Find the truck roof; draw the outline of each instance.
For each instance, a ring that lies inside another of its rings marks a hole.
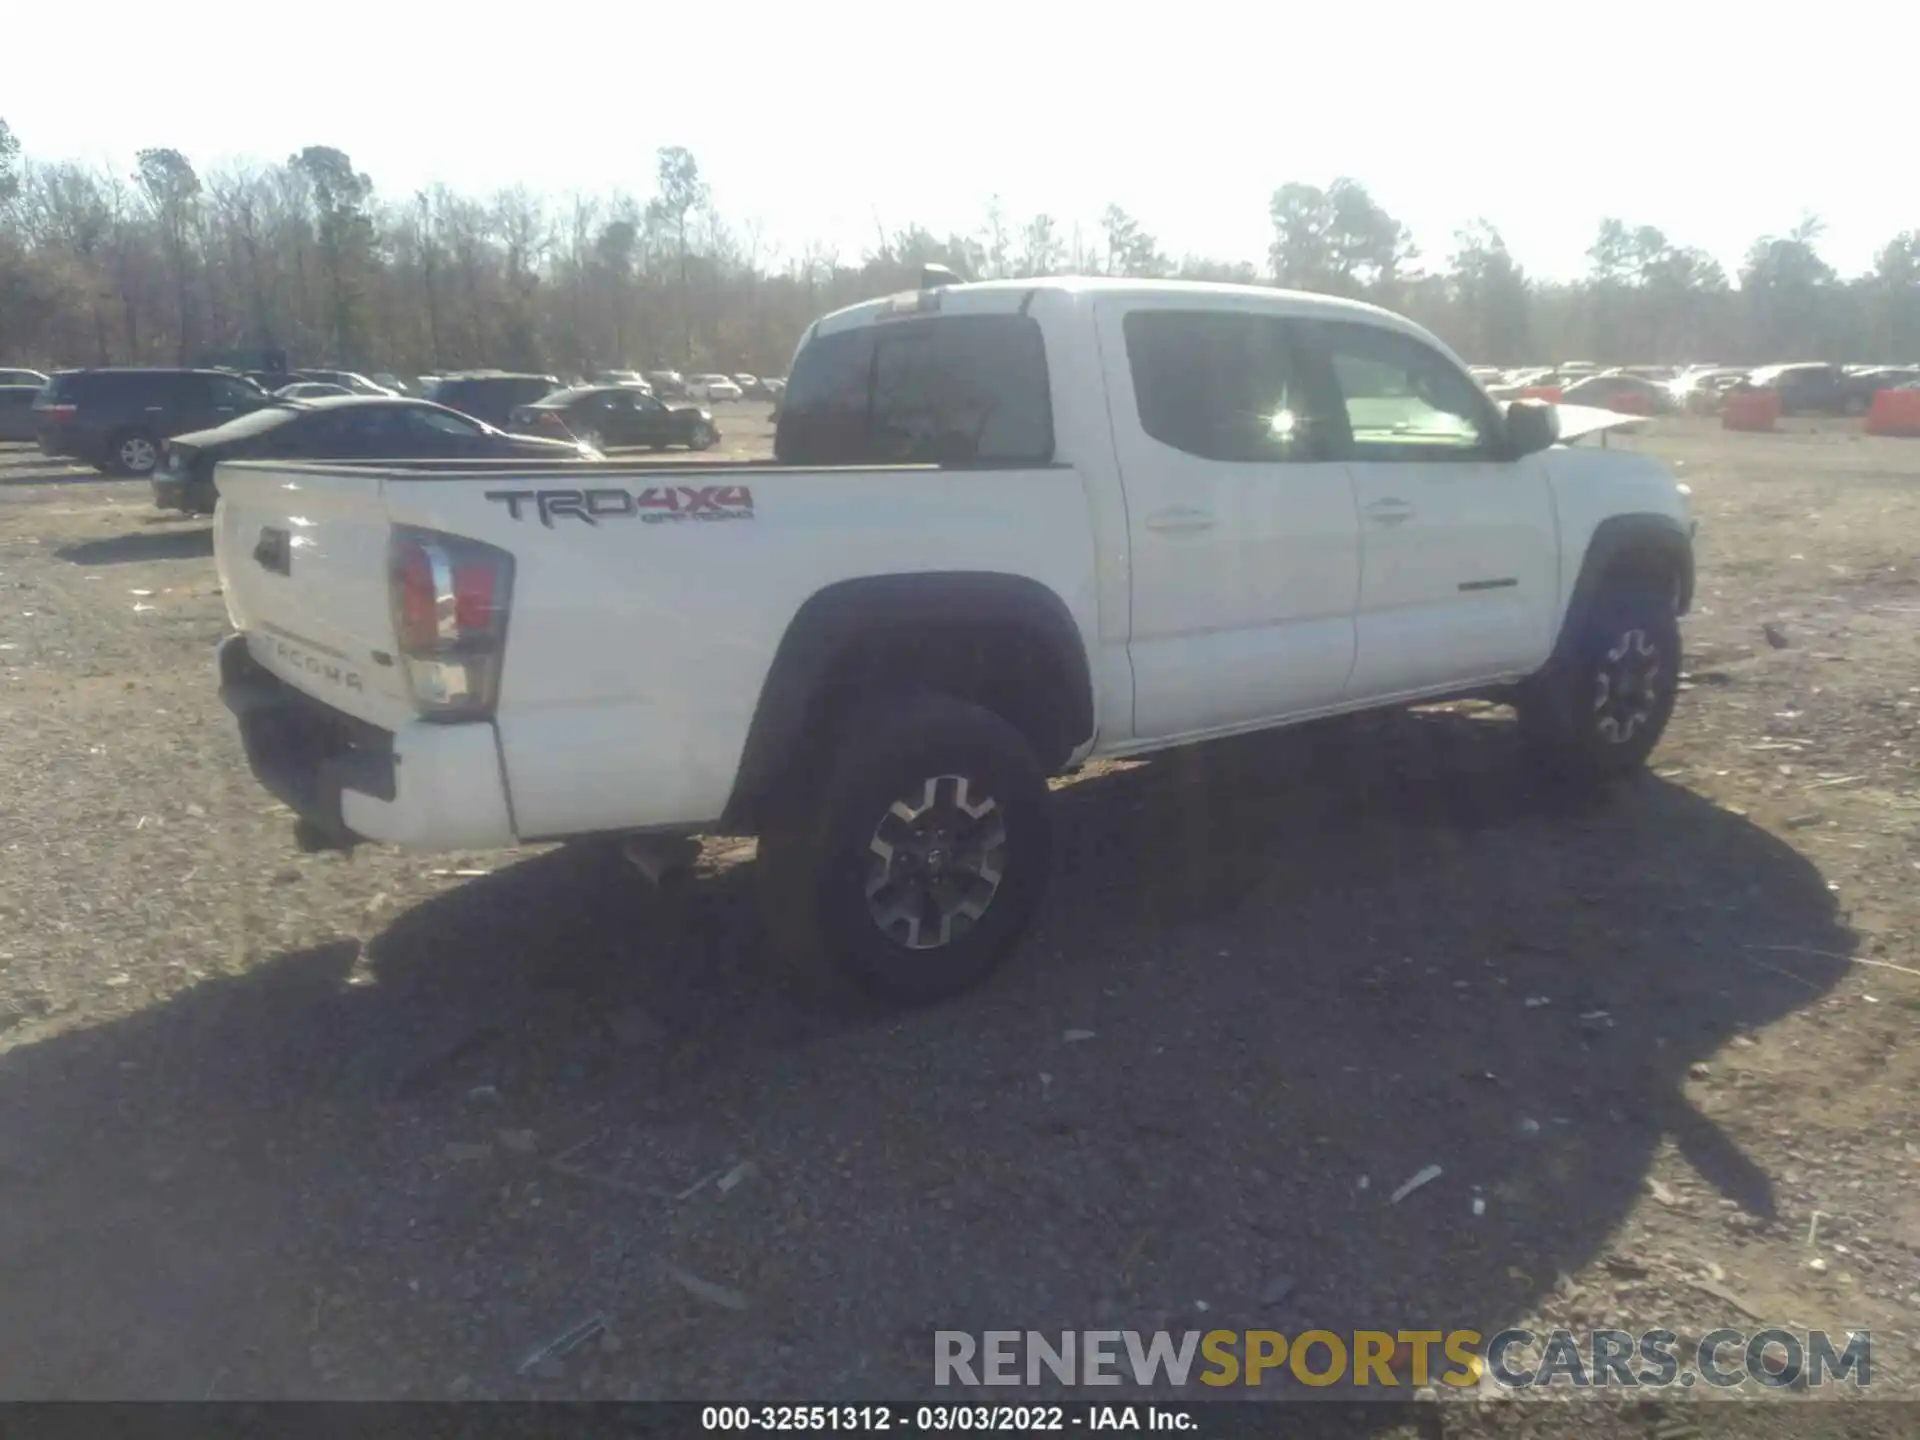
[[[829,334],[889,316],[910,313],[1015,313],[1029,306],[1031,296],[1058,295],[1071,301],[1098,296],[1153,298],[1191,297],[1196,300],[1236,300],[1245,308],[1281,315],[1361,319],[1435,340],[1424,328],[1389,310],[1365,302],[1316,293],[1265,286],[1181,280],[1083,276],[1054,276],[972,282],[904,292],[848,306],[819,318],[809,332],[809,336]]]

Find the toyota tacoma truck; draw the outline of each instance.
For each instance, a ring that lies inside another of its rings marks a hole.
[[[930,285],[817,319],[797,347],[770,463],[572,465],[237,463],[220,465],[215,551],[234,632],[219,649],[219,679],[257,777],[293,809],[308,848],[373,842],[454,851],[602,837],[684,844],[688,835],[754,835],[773,941],[896,1003],[951,996],[988,974],[1036,914],[1049,870],[1049,778],[1080,765],[1348,712],[1480,695],[1514,703],[1525,741],[1563,775],[1601,782],[1643,765],[1674,705],[1695,563],[1685,489],[1648,455],[1567,442],[1633,418],[1492,400],[1448,349],[1412,322],[1362,303],[1262,288],[1087,278]]]

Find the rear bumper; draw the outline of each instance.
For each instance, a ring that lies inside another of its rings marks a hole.
[[[249,766],[262,785],[331,843],[342,847],[369,841],[425,850],[501,849],[516,844],[494,729],[490,724],[435,725],[415,721],[390,732],[337,711],[283,681],[252,659],[243,635],[231,635],[218,647],[217,666],[222,701],[236,716]]]
[[[84,452],[80,437],[69,427],[41,423],[36,426],[35,440],[41,454],[55,458],[82,457]]]

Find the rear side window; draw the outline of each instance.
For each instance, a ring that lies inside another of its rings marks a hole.
[[[1165,445],[1203,459],[1233,463],[1303,462],[1317,458],[1312,406],[1295,355],[1288,322],[1276,317],[1228,311],[1140,310],[1125,316],[1123,329],[1139,420],[1147,435]]]
[[[949,316],[865,326],[817,338],[800,351],[778,421],[774,452],[784,464],[850,464],[1040,465],[1053,459],[1052,411],[1044,347],[1037,324],[1025,315]]]

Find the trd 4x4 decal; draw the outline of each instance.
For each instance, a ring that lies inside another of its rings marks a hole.
[[[511,519],[523,520],[531,508],[544,526],[553,528],[557,517],[570,517],[594,526],[604,519],[638,518],[647,523],[754,519],[753,498],[749,488],[739,485],[709,486],[655,486],[636,493],[616,488],[485,492],[484,499],[506,505]]]

